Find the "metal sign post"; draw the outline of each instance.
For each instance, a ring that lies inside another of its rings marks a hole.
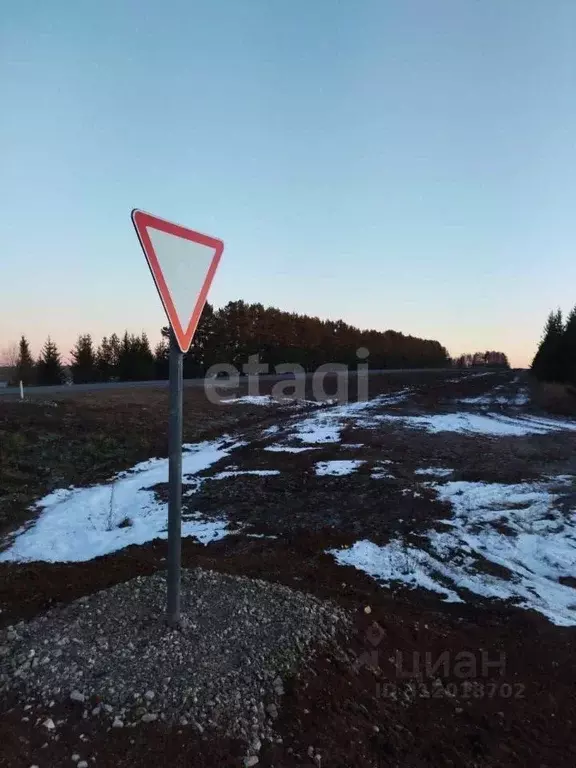
[[[170,381],[169,452],[168,552],[167,563],[167,621],[170,626],[177,626],[180,621],[182,473],[183,375],[183,355],[189,349],[204,307],[210,287],[224,248],[222,241],[178,225],[137,209],[132,210],[132,221],[170,324],[170,342],[169,375]]]
[[[174,332],[170,330],[169,370],[169,494],[168,509],[168,547],[167,570],[167,621],[170,626],[178,626],[180,621],[181,544],[182,463],[183,384],[183,354],[178,345]]]

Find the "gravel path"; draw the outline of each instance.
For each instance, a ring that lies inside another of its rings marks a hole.
[[[248,754],[258,754],[262,741],[275,739],[273,726],[283,692],[283,676],[296,672],[320,644],[333,644],[337,630],[346,630],[351,620],[339,607],[278,584],[198,569],[182,571],[182,627],[178,630],[168,628],[164,621],[165,574],[137,578],[54,609],[44,615],[0,632],[0,693],[16,693],[47,733],[56,729],[50,717],[50,702],[67,699],[84,710],[84,717],[108,718],[110,728],[124,728],[140,722],[162,721],[195,725],[200,732],[212,728],[248,743]]]

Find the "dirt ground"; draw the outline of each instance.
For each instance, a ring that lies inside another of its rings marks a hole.
[[[0,536],[30,518],[28,507],[33,501],[54,488],[95,483],[150,457],[167,455],[168,389],[117,389],[75,394],[72,387],[70,393],[59,394],[49,401],[43,396],[35,397],[33,388],[27,400],[0,399]],[[277,412],[287,412],[281,404],[268,409],[248,404],[225,407],[208,399],[203,389],[184,387],[183,442],[189,443],[221,435],[229,431],[239,432],[252,426],[262,428],[274,422]],[[370,397],[424,382],[427,388],[447,378],[444,372],[428,372],[371,376],[368,393]],[[247,395],[248,382],[241,377],[237,388],[227,389],[222,385],[216,390],[220,400]],[[323,397],[330,398],[337,393],[337,379],[326,374]],[[257,388],[262,395],[269,394],[278,384],[264,379]],[[357,398],[357,382],[352,376],[347,387],[348,397]],[[314,398],[311,381],[305,381],[305,397]]]
[[[378,768],[385,766],[532,766],[539,768],[576,765],[576,745],[572,737],[576,712],[575,629],[556,626],[541,615],[501,601],[478,598],[464,603],[444,603],[437,594],[396,584],[384,586],[354,567],[338,565],[327,549],[348,546],[362,537],[383,544],[399,533],[409,537],[448,514],[416,470],[428,466],[455,466],[454,479],[508,483],[528,481],[548,473],[576,473],[576,437],[569,433],[534,434],[519,438],[408,430],[387,421],[375,430],[350,421],[339,442],[305,453],[277,453],[264,450],[277,435],[263,439],[265,429],[292,424],[290,406],[218,405],[207,403],[202,392],[186,390],[185,441],[190,442],[224,434],[241,435],[246,444],[208,470],[199,492],[185,503],[184,514],[199,513],[207,519],[224,515],[237,533],[203,546],[190,538],[183,540],[183,564],[275,581],[340,603],[356,616],[354,633],[340,641],[357,661],[351,665],[330,654],[319,654],[312,668],[286,682],[286,691],[276,730],[283,743],[264,744],[257,765]],[[33,519],[29,504],[53,488],[94,483],[149,457],[166,455],[166,391],[98,393],[55,402],[0,403],[0,511],[5,532]],[[66,718],[57,740],[47,738],[16,700],[1,701],[0,766],[72,766],[71,754],[91,752],[97,766],[153,766],[162,761],[173,766],[242,766],[242,746],[207,731],[201,736],[189,726],[170,728],[152,722],[121,733],[85,718],[71,702],[55,702],[53,719]],[[49,607],[165,567],[166,543],[158,540],[82,563],[0,563],[0,627],[35,616]],[[499,410],[499,387],[512,397],[524,386],[510,372],[460,380],[446,375],[379,377],[370,388],[373,395],[413,388],[409,401],[390,408],[394,414],[444,413],[460,398],[492,397],[491,410]],[[355,474],[318,477],[314,464],[343,459],[364,461]],[[281,470],[281,475],[237,475],[222,481],[215,476],[232,465],[241,470]],[[372,476],[384,461],[394,462],[394,476],[376,481]],[[167,488],[155,488],[161,499]]]

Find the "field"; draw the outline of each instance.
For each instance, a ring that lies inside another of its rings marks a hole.
[[[167,390],[122,390],[0,404],[0,700],[0,766],[64,766],[152,766],[162,761],[175,766],[462,766],[574,766],[573,719],[576,715],[576,667],[573,659],[576,619],[576,420],[539,411],[523,373],[411,373],[371,377],[368,402],[360,399],[353,379],[346,400],[336,401],[336,381],[329,382],[325,400],[315,398],[309,381],[304,399],[277,401],[267,396],[273,385],[263,381],[258,397],[242,391],[210,403],[201,389],[185,389],[183,539],[187,625],[177,637],[160,627],[166,547],[167,453]],[[158,674],[141,639],[177,650],[162,659],[169,672],[145,700],[135,691],[135,715],[121,687],[146,683]],[[197,690],[192,705],[180,688],[187,675],[218,695]],[[238,669],[262,664],[262,676],[237,678]],[[240,618],[234,605],[246,605]]]

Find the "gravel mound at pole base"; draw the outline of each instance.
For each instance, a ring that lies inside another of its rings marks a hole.
[[[115,728],[156,721],[196,724],[198,729],[215,728],[258,747],[260,739],[273,739],[273,725],[283,692],[282,676],[293,673],[323,644],[333,645],[337,631],[350,627],[350,617],[336,605],[278,584],[199,569],[182,571],[182,627],[171,630],[164,619],[166,585],[165,574],[141,576],[50,611],[26,623],[0,631],[0,691],[17,693],[20,699],[42,710],[55,700],[68,700],[85,710],[85,717],[106,717]]]

